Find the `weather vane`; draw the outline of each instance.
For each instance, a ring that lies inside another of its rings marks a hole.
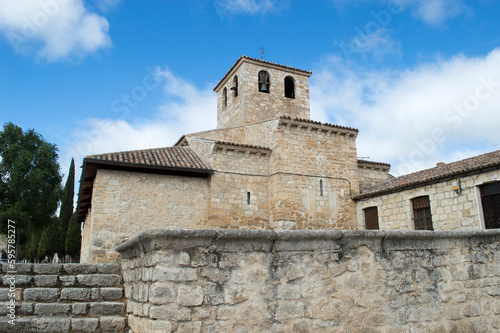
[[[265,51],[265,50],[263,46],[260,47],[261,53],[261,59],[263,59],[263,55]]]

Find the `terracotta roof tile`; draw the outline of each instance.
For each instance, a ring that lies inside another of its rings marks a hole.
[[[163,148],[160,148],[141,150],[118,152],[94,155],[86,156],[87,161],[93,160],[109,162],[115,162],[127,164],[135,164],[139,166],[150,166],[172,168],[180,168],[193,169],[210,170],[210,168],[194,151],[187,147],[167,147]]]
[[[357,161],[358,164],[365,165],[373,166],[377,167],[386,168],[390,168],[391,165],[387,163],[379,162],[370,161],[359,159]]]
[[[341,129],[358,132],[358,129],[327,123],[322,123],[318,121],[308,120],[310,119],[293,118],[289,116],[281,116],[280,119],[285,120],[289,120],[298,122],[314,124],[314,125],[330,127]]]
[[[238,143],[234,142],[224,141],[218,140],[214,142],[216,143],[215,144],[221,145],[225,145],[238,147],[255,149],[264,150],[271,150],[271,149],[267,147],[254,145]]]
[[[443,179],[448,177],[457,176],[465,173],[472,172],[491,167],[500,166],[500,150],[469,158],[459,161],[446,164],[432,168],[401,176],[393,179],[388,180],[374,186],[362,190],[360,195],[356,196],[355,199],[361,199],[398,191],[405,188],[423,185]]]

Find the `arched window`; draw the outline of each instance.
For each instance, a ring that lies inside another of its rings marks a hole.
[[[227,107],[227,88],[225,87],[224,86],[223,93],[224,107]]]
[[[259,92],[263,92],[268,93],[270,92],[270,77],[268,72],[266,71],[260,71],[258,74],[258,84]]]
[[[237,97],[238,95],[238,77],[235,75],[233,79],[233,87],[231,87],[231,90],[235,91],[234,92],[234,97]]]
[[[295,98],[295,84],[294,80],[291,76],[287,76],[284,80],[285,96],[285,97],[290,98]]]

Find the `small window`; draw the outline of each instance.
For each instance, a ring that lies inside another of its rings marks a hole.
[[[247,204],[250,205],[251,201],[251,197],[250,192],[247,192]]]
[[[378,211],[376,206],[374,207],[370,207],[363,209],[365,218],[365,228],[368,230],[378,230],[379,228],[378,215]]]
[[[224,108],[225,107],[227,107],[227,90],[226,86],[223,90]]]
[[[259,92],[263,92],[268,93],[270,92],[270,77],[268,72],[266,71],[260,71],[258,74],[258,82]]]
[[[483,209],[483,215],[486,229],[495,229],[500,228],[500,182],[496,182],[483,185],[480,188],[482,209]]]
[[[236,75],[233,79],[233,87],[231,87],[231,90],[235,91],[234,92],[234,97],[237,97],[238,95],[238,78]]]
[[[285,93],[285,97],[294,99],[295,97],[295,84],[294,80],[291,76],[287,76],[284,80]]]
[[[412,198],[413,214],[415,226],[415,230],[434,230],[433,227],[431,211],[430,206],[429,196],[422,196],[420,197]]]
[[[323,184],[323,180],[320,180],[320,196],[324,196]]]

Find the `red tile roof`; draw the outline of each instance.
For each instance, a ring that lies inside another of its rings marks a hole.
[[[362,199],[390,193],[402,190],[411,187],[420,186],[439,181],[439,180],[472,172],[476,172],[488,168],[500,166],[500,150],[469,158],[459,161],[446,164],[432,168],[420,171],[388,180],[374,186],[365,189],[353,199]]]
[[[91,204],[93,189],[93,185],[98,169],[106,169],[121,170],[169,174],[206,177],[214,172],[194,151],[187,147],[168,147],[164,148],[118,152],[86,156],[83,162],[78,198],[77,215],[77,222],[84,222]]]
[[[358,165],[363,165],[375,167],[389,170],[391,165],[386,163],[380,162],[369,161],[360,159],[357,160]]]
[[[193,169],[210,170],[210,167],[204,163],[198,155],[188,147],[167,147],[163,148],[160,148],[141,150],[118,152],[95,155],[88,156],[84,159],[89,162],[91,162],[91,160],[133,164],[140,166],[152,166],[170,168],[180,168]]]
[[[217,140],[213,142],[218,145],[224,145],[238,147],[255,149],[262,150],[268,150],[270,151],[271,149],[267,147],[254,145],[246,144],[239,143],[226,141]]]

